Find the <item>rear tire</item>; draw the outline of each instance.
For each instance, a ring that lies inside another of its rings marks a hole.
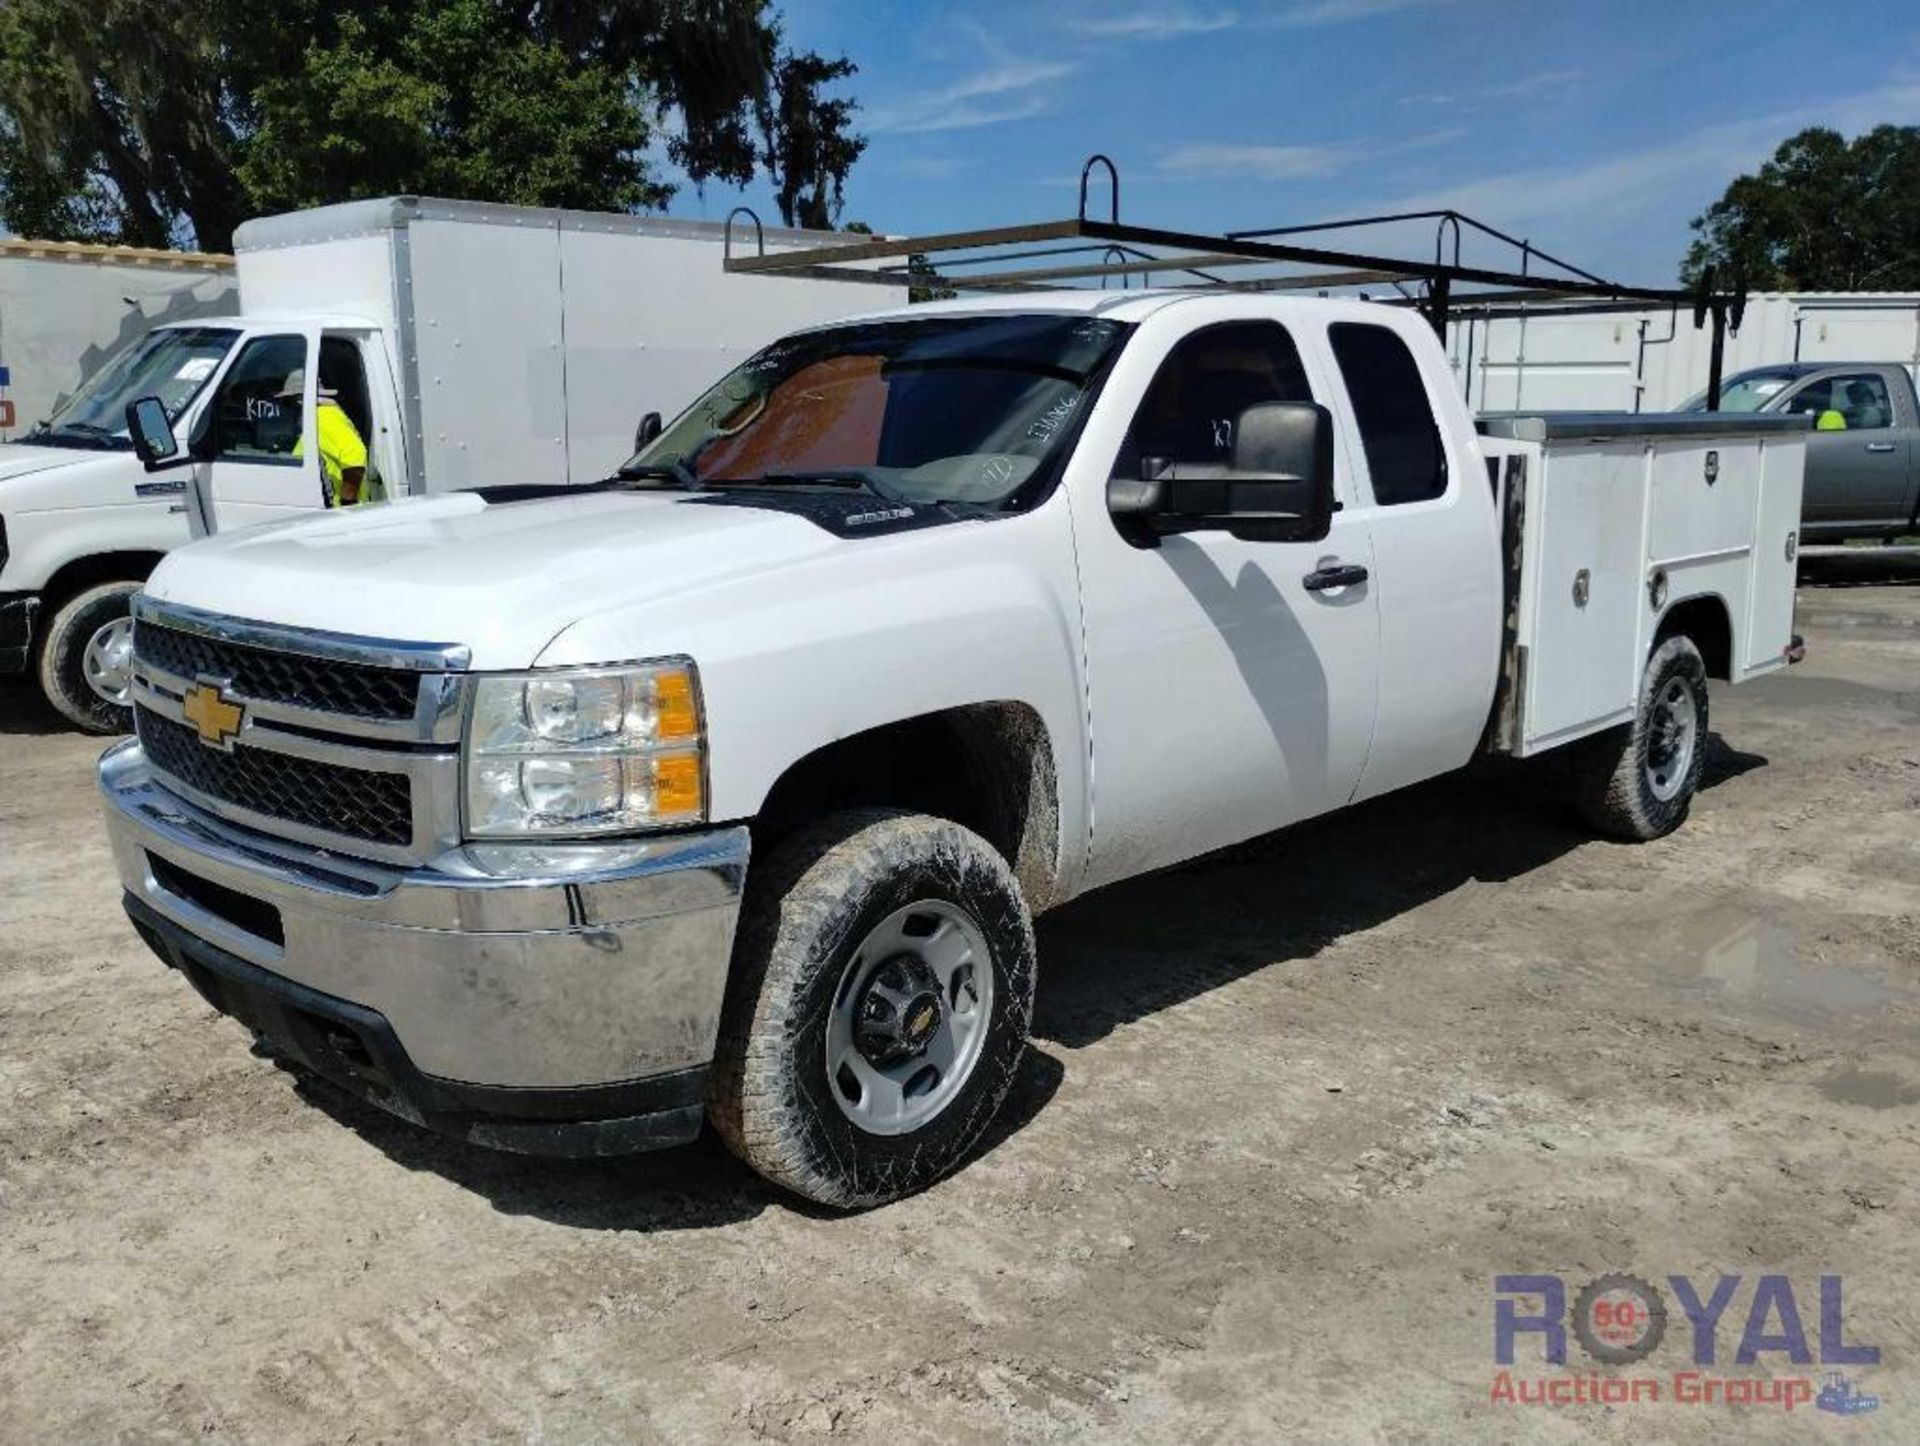
[[[964,1160],[1004,1100],[1025,1048],[1035,982],[1035,943],[1026,907],[1007,863],[977,834],[944,819],[887,810],[840,813],[787,840],[750,874],[710,1092],[709,1117],[731,1150],[764,1177],[813,1201],[846,1209],[879,1205],[922,1190]]]
[[[132,732],[131,686],[131,598],[142,586],[136,581],[116,581],[96,585],[66,600],[52,615],[39,653],[38,676],[43,694],[56,710],[85,732],[106,735]]]
[[[1690,637],[1674,636],[1657,646],[1646,664],[1636,718],[1631,722],[1576,744],[1573,762],[1576,805],[1586,822],[1601,834],[1628,841],[1647,841],[1667,835],[1684,822],[1701,777],[1708,726],[1707,674],[1702,656]]]

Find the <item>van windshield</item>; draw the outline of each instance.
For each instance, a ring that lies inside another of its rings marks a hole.
[[[850,476],[903,501],[998,505],[1053,459],[1086,397],[1089,383],[1127,328],[1116,322],[1083,315],[1008,314],[879,321],[814,330],[777,341],[728,375],[620,470],[630,476],[661,468],[689,483],[794,483]]]
[[[130,448],[124,413],[128,404],[148,395],[159,397],[172,422],[177,420],[217,369],[239,334],[236,330],[207,327],[168,327],[149,333],[95,372],[50,418],[23,439],[35,444],[117,449]]]

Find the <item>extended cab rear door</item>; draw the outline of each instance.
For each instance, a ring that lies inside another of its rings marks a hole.
[[[1379,320],[1336,319],[1325,331],[1344,405],[1334,404],[1357,432],[1358,516],[1371,533],[1379,624],[1379,694],[1373,746],[1357,796],[1370,798],[1461,766],[1471,758],[1485,729],[1498,668],[1501,596],[1498,534],[1491,484],[1466,412],[1430,330],[1411,312],[1373,308]]]
[[[1310,543],[1244,541],[1222,530],[1149,539],[1131,533],[1106,510],[1106,479],[1113,475],[1139,476],[1142,456],[1216,467],[1229,454],[1239,412],[1259,402],[1315,400],[1338,409],[1323,340],[1296,333],[1248,298],[1199,298],[1172,303],[1144,321],[1119,360],[1077,454],[1069,484],[1083,600],[1091,740],[1093,829],[1089,886],[1170,864],[1339,806],[1351,798],[1367,757],[1373,725],[1378,624],[1374,591],[1365,578],[1334,587],[1321,582],[1335,565],[1367,569],[1373,560],[1368,524],[1357,508],[1349,449],[1336,445],[1336,488],[1343,505],[1326,540]]]

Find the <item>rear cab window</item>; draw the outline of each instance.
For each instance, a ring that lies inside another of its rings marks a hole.
[[[1373,497],[1377,504],[1388,507],[1443,497],[1448,487],[1448,465],[1444,442],[1416,361],[1403,340],[1390,328],[1362,323],[1335,323],[1328,328],[1329,343],[1342,378],[1363,446]]]

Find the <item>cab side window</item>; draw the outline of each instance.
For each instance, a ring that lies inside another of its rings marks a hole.
[[[1825,377],[1810,383],[1790,399],[1784,410],[1793,414],[1810,414],[1818,417],[1830,411],[1838,413],[1846,430],[1882,429],[1893,425],[1892,402],[1884,381],[1879,375],[1867,373]]]
[[[1416,362],[1402,339],[1389,328],[1369,324],[1337,323],[1329,327],[1329,339],[1346,388],[1363,445],[1375,501],[1384,506],[1440,498],[1447,489],[1447,457]]]
[[[1171,466],[1175,475],[1217,475],[1230,468],[1236,424],[1244,409],[1265,402],[1312,402],[1312,393],[1297,350],[1286,329],[1273,321],[1227,323],[1202,329],[1180,341],[1164,361],[1144,397],[1116,462],[1115,476],[1140,477],[1143,458],[1154,460],[1156,475]]]
[[[214,433],[212,454],[215,460],[266,465],[300,466],[306,351],[306,340],[300,335],[258,337],[248,342],[225,377],[211,409]]]

